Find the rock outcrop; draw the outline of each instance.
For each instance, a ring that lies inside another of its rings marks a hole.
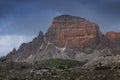
[[[99,26],[97,24],[90,22],[87,20],[83,18],[79,17],[72,16],[68,15],[63,15],[61,16],[55,17],[50,28],[49,27],[47,34],[46,32],[46,36],[49,42],[51,42],[57,45],[58,46],[63,47],[76,48],[80,48],[95,47],[99,42],[100,44],[100,42],[102,38],[102,34],[99,29]]]
[[[105,36],[106,39],[108,39],[109,43],[120,43],[120,32],[107,32]]]
[[[99,49],[109,49],[110,52],[111,50],[111,53],[115,54],[119,54],[120,52],[120,33],[118,32],[114,32],[110,31],[112,32],[107,32],[105,36],[103,38],[99,46],[98,45]]]

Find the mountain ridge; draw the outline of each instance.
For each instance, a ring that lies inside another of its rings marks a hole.
[[[120,46],[120,33],[118,32],[107,32],[104,36],[100,30],[98,25],[83,18],[69,15],[62,15],[54,18],[52,23],[45,35],[40,31],[38,36],[28,43],[24,43],[20,46],[18,50],[15,50],[15,49],[6,56],[6,59],[15,61],[20,62],[34,62],[43,60],[47,59],[56,58],[69,59],[81,61],[89,61],[93,59],[94,57],[98,57],[104,54],[104,55],[110,52],[112,55],[117,54],[119,54],[120,50],[119,48]]]

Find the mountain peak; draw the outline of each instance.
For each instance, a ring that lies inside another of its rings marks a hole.
[[[68,15],[63,15],[55,17],[50,28],[49,27],[47,34],[46,32],[46,36],[48,40],[48,41],[63,47],[66,46],[66,47],[70,47],[74,48],[72,47],[78,48],[89,47],[94,44],[95,45],[99,42],[102,34],[101,33],[99,29],[99,26],[98,25],[84,19],[80,17]]]
[[[61,15],[56,17],[55,16],[54,20],[66,20],[79,19],[85,19],[80,17],[69,15]]]

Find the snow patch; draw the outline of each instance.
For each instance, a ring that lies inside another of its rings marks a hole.
[[[19,57],[15,60],[17,62]]]
[[[43,43],[40,47],[41,50],[43,47]]]
[[[31,59],[33,55],[30,55],[27,59],[27,60]]]
[[[45,51],[48,47],[48,46],[52,44],[52,42],[51,44],[48,40],[47,46],[46,44]]]
[[[66,47],[60,49],[63,51],[65,51]]]
[[[14,61],[18,62],[18,60],[22,57],[21,56],[17,57],[18,58]]]
[[[52,44],[52,42],[51,44],[48,40],[48,45]]]
[[[66,47],[60,48],[56,46],[55,47],[55,48],[61,51],[65,51]]]
[[[46,42],[46,37],[44,37],[44,41]]]

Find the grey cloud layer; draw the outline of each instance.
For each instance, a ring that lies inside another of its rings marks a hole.
[[[11,34],[9,33],[16,34],[30,34],[30,36],[33,32],[33,34],[37,34],[39,30],[43,30],[43,32],[46,32],[48,27],[49,27],[53,17],[57,15],[65,14],[69,14],[73,15],[80,16],[84,17],[94,22],[98,23],[101,27],[103,32],[105,32],[109,30],[120,31],[120,29],[115,29],[119,27],[120,15],[119,17],[120,11],[120,0],[0,0],[0,25],[3,26],[1,23],[3,20],[4,19],[4,24],[9,23],[5,21],[11,21],[11,24],[6,28],[9,30],[6,30],[6,29],[1,32],[0,31],[1,35],[2,33]],[[13,18],[12,20],[10,19]],[[112,27],[114,26],[115,28]]]

